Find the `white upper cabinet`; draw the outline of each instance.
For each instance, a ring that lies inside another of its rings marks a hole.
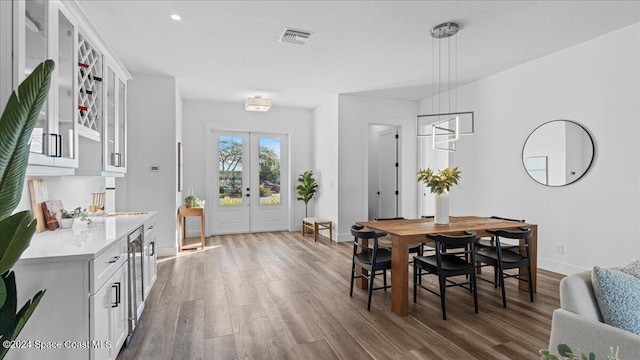
[[[0,73],[6,81],[0,87],[1,111],[11,90],[26,78],[38,64],[47,59],[53,59],[56,64],[52,77],[50,91],[31,136],[29,163],[32,175],[40,174],[65,175],[69,174],[122,176],[126,171],[126,82],[131,76],[102,38],[76,2],[29,0],[12,0],[8,6],[3,0],[0,30],[3,54],[0,58]],[[14,55],[13,59],[4,52],[7,42]],[[14,19],[11,26],[4,21],[5,17]]]

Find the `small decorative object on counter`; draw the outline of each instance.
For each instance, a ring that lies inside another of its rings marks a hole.
[[[449,198],[448,194],[452,186],[458,184],[461,172],[458,167],[452,168],[448,167],[435,173],[432,168],[423,169],[419,169],[417,182],[423,181],[426,186],[430,188],[431,193],[436,194],[434,224],[449,224]]]
[[[75,218],[79,218],[82,221],[86,222],[87,224],[91,224],[92,220],[88,218],[88,214],[87,209],[83,209],[80,207],[78,207],[71,211],[63,209],[60,210],[61,217],[60,222],[61,220],[61,228],[70,228],[73,224]],[[65,226],[65,220],[72,220],[67,222],[69,226]]]

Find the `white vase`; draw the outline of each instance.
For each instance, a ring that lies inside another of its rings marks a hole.
[[[436,194],[435,199],[435,211],[434,224],[449,224],[449,196],[446,192],[442,194]]]
[[[60,227],[63,228],[71,228],[73,224],[74,220],[74,218],[64,218],[60,219]]]

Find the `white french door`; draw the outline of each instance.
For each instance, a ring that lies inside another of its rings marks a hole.
[[[238,233],[268,231],[286,230],[288,221],[289,192],[288,169],[288,135],[244,132],[221,132],[213,131],[212,136],[212,171],[210,184],[213,204],[209,208],[213,210],[208,213],[211,218],[212,234]]]

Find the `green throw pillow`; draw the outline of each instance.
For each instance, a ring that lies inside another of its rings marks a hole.
[[[605,323],[639,335],[640,335],[640,279],[620,271],[596,267],[592,270],[592,285],[597,302]]]

